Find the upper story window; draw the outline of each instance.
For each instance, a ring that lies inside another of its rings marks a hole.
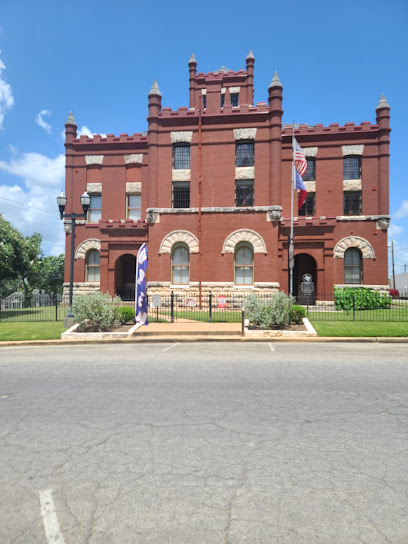
[[[308,193],[306,197],[306,199],[302,206],[299,210],[298,215],[301,216],[311,216],[315,215],[315,193]]]
[[[127,195],[127,218],[130,219],[137,221],[135,220],[141,219],[141,195]]]
[[[171,277],[171,281],[173,285],[189,285],[189,274],[190,270],[189,257],[189,251],[187,247],[183,244],[179,244],[174,247],[172,251],[171,266],[172,264]]]
[[[87,221],[89,223],[98,223],[101,218],[101,195],[90,195],[90,206],[88,210]]]
[[[100,281],[100,255],[98,250],[94,249],[87,253],[86,258],[86,281],[91,282],[96,282]]]
[[[247,180],[236,180],[235,185],[235,197],[236,203],[235,201],[237,207],[246,206],[253,206],[254,200],[254,179],[249,179]]]
[[[234,265],[235,269],[235,285],[253,285],[253,274],[254,270],[253,261],[253,249],[251,245],[246,243],[243,243],[237,247],[235,253]]]
[[[344,258],[344,283],[359,284],[363,283],[363,264],[361,251],[357,248],[350,248],[345,251]]]
[[[173,208],[190,208],[190,182],[173,182],[173,195],[172,193]]]
[[[236,167],[243,167],[254,166],[254,143],[253,139],[248,141],[240,141],[236,142]]]
[[[344,215],[361,215],[362,211],[362,195],[361,191],[344,191]]]
[[[176,144],[173,144],[173,169],[190,169],[190,144],[186,143],[180,143]]]
[[[206,109],[206,95],[202,95],[202,108],[205,109]]]
[[[361,179],[361,156],[346,156],[343,160],[343,180]]]
[[[238,106],[239,104],[239,93],[230,93],[230,98],[232,107],[233,106]]]
[[[307,158],[307,170],[303,178],[304,181],[315,181],[315,168],[316,162],[314,158]]]
[[[224,107],[225,99],[225,94],[221,94],[221,108]]]

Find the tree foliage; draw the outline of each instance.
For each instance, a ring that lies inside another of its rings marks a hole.
[[[37,286],[42,289],[54,299],[58,294],[62,294],[63,288],[65,259],[63,253],[58,256],[53,256],[43,257],[40,268],[40,277]]]

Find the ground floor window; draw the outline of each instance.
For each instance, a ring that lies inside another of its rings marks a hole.
[[[350,248],[345,251],[344,257],[344,282],[350,284],[359,284],[363,283],[363,266],[362,255],[360,250],[356,248]]]
[[[100,256],[99,251],[95,249],[88,252],[86,256],[86,281],[91,282],[100,282]]]
[[[253,285],[253,274],[254,270],[253,259],[253,248],[248,244],[243,244],[238,246],[235,252],[235,285]]]
[[[184,245],[179,245],[175,246],[172,252],[171,265],[171,281],[173,285],[189,285],[189,275],[190,269],[189,256],[189,252],[188,248]]]

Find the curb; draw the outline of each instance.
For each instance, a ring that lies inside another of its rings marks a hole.
[[[168,336],[162,335],[160,336],[154,336],[134,338],[114,339],[88,340],[83,339],[77,340],[36,340],[8,341],[0,342],[0,347],[7,347],[52,346],[61,346],[66,347],[74,345],[81,345],[114,344],[167,343],[182,342],[186,343],[191,342],[241,342],[245,343],[250,342],[255,343],[259,342],[288,343],[391,343],[408,343],[408,337],[304,337],[300,338],[278,337],[240,337],[227,335],[209,336],[176,335]]]

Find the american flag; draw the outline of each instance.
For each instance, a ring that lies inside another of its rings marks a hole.
[[[307,161],[303,152],[295,138],[295,147],[294,160],[296,168],[299,173],[299,174],[302,178],[307,169]]]

